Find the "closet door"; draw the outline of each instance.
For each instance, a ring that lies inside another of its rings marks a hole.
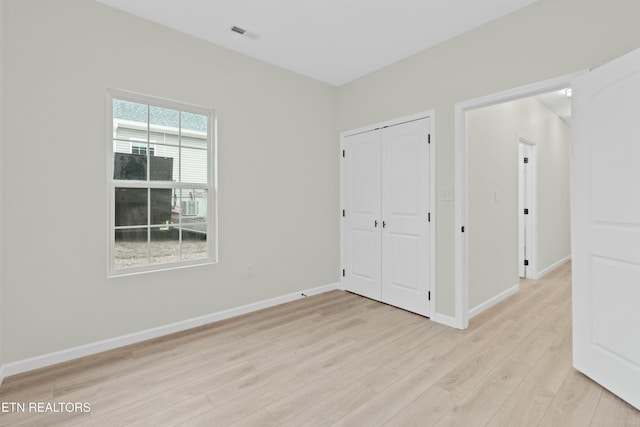
[[[381,270],[380,261],[381,257],[380,190],[380,131],[370,131],[346,137],[344,143],[342,203],[344,214],[342,221],[342,249],[343,283],[346,290],[380,301],[381,287]]]
[[[382,264],[381,301],[426,316],[430,316],[429,287],[430,265],[429,242],[429,206],[430,196],[429,177],[430,153],[428,140],[430,120],[426,118],[382,129],[382,162],[381,166],[382,184],[381,192],[382,202]]]

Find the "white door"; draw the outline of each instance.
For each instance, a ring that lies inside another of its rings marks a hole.
[[[640,165],[640,49],[598,68],[573,83],[572,206],[573,312],[573,363],[576,368],[640,410]]]
[[[381,257],[380,188],[380,131],[370,131],[346,137],[344,143],[342,170],[343,181],[342,198],[343,213],[341,234],[342,238],[342,249],[343,283],[346,290],[380,301],[381,290],[380,285],[381,278],[380,261]]]
[[[530,266],[533,260],[533,213],[533,182],[534,176],[532,172],[532,166],[534,161],[533,152],[534,152],[532,142],[519,137],[519,202],[518,206],[519,230],[518,242],[519,252],[519,277],[526,278],[532,278]]]
[[[382,294],[382,301],[407,310],[428,316],[430,307],[429,296],[429,203],[430,199],[429,190],[429,119],[426,118],[382,129]]]

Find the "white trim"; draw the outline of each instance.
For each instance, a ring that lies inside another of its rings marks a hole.
[[[215,116],[215,110],[208,106],[193,104],[156,96],[152,96],[138,92],[116,88],[108,88],[107,91],[111,98],[123,99],[142,104],[150,104],[149,99],[153,100],[153,106],[172,109],[183,110],[202,115],[208,115],[213,111]],[[110,123],[112,120],[112,106],[110,105],[107,113],[110,118]]]
[[[429,232],[430,246],[429,250],[430,278],[429,290],[431,293],[431,298],[429,310],[430,315],[436,314],[436,302],[437,298],[436,289],[436,222],[437,218],[436,211],[436,141],[435,108],[421,112],[385,121],[348,131],[340,132],[340,149],[339,153],[340,159],[340,246],[340,278],[339,289],[345,290],[341,272],[343,267],[346,263],[342,248],[344,247],[342,218],[341,213],[345,204],[343,192],[344,183],[343,178],[345,173],[344,164],[342,160],[342,152],[345,148],[345,144],[344,139],[349,136],[378,129],[387,126],[393,126],[412,121],[429,118],[429,133],[431,137],[430,151],[429,155],[430,159],[430,172],[429,183],[431,220],[429,223]]]
[[[465,229],[465,234],[460,229],[468,224],[467,193],[468,176],[467,145],[467,134],[466,113],[470,110],[532,96],[568,87],[576,78],[585,74],[588,70],[578,72],[481,97],[461,102],[455,105],[455,127],[454,155],[455,207],[454,245],[455,289],[455,311],[456,327],[465,330],[468,326],[468,248],[466,236],[469,230]]]
[[[311,296],[338,289],[337,282],[327,285],[297,292],[285,295],[198,317],[117,337],[34,357],[5,364],[0,367],[0,385],[3,378],[56,364],[91,355],[151,339],[182,331],[267,308]]]
[[[571,260],[571,255],[569,255],[552,264],[546,268],[538,272],[534,279],[539,279],[553,271]]]
[[[519,291],[519,284],[517,284],[493,297],[471,309],[469,311],[468,315],[469,319],[474,317],[483,311],[493,306]]]
[[[435,109],[425,111],[421,112],[410,115],[388,120],[374,124],[351,130],[342,132],[340,133],[341,139],[341,147],[343,138],[349,136],[378,129],[387,126],[392,126],[412,121],[419,120],[425,118],[431,118],[434,122],[435,113]],[[431,124],[431,129],[433,129],[433,123],[429,123]]]
[[[436,226],[437,219],[436,208],[436,144],[436,128],[435,109],[428,112],[430,119],[430,133],[431,137],[430,158],[430,182],[429,186],[430,198],[429,202],[430,206],[431,221],[429,223],[430,255],[429,259],[430,267],[430,289],[431,295],[430,314],[436,314],[437,288],[436,283],[437,279],[436,270],[437,270],[436,259],[436,237],[437,233]]]
[[[437,313],[435,313],[435,315],[431,317],[431,320],[437,323],[438,323],[454,328],[458,328],[456,318],[454,317],[449,316]]]
[[[467,199],[466,193],[468,165],[466,143],[467,139],[466,110],[462,105],[456,103],[454,117],[455,125],[454,134],[454,218],[454,281],[455,299],[454,303],[455,317],[455,327],[459,329],[466,329],[468,325],[468,250],[466,240],[466,235],[461,231],[468,222]]]

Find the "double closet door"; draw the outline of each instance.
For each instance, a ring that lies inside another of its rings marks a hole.
[[[342,179],[341,188],[342,198],[341,239],[342,283],[346,290],[426,316],[430,315],[430,193],[430,126],[429,117],[343,137]]]

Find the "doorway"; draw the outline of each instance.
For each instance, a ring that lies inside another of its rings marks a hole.
[[[471,183],[476,184],[477,174],[470,175],[468,132],[468,114],[474,110],[534,96],[570,87],[572,80],[585,72],[581,72],[506,91],[480,98],[459,103],[455,107],[456,132],[455,145],[455,192],[457,196],[455,202],[455,222],[456,226],[455,249],[456,326],[460,329],[464,329],[468,327],[469,318],[499,301],[517,290],[517,284],[503,291],[498,293],[481,304],[470,305],[469,269],[470,265],[470,237],[479,232],[474,226],[470,213],[470,197],[477,197],[476,193],[470,193],[470,177],[474,179]],[[493,194],[485,194],[485,197],[493,197],[496,203],[501,202],[501,192],[498,188]],[[516,241],[518,232],[516,218],[511,237]],[[518,185],[516,168],[513,187],[512,191],[516,192]],[[517,281],[518,270],[514,259],[513,264]],[[512,143],[517,154],[516,138],[515,134]],[[517,260],[517,250],[514,244],[515,257]],[[517,200],[513,208],[514,213],[517,208]]]
[[[537,186],[536,165],[537,167],[536,143],[531,139],[521,135],[518,138],[518,146],[519,150],[518,161],[518,266],[520,278],[533,279],[537,276],[535,266],[536,260],[536,247],[537,233],[535,229],[537,209],[535,205],[536,203]]]

